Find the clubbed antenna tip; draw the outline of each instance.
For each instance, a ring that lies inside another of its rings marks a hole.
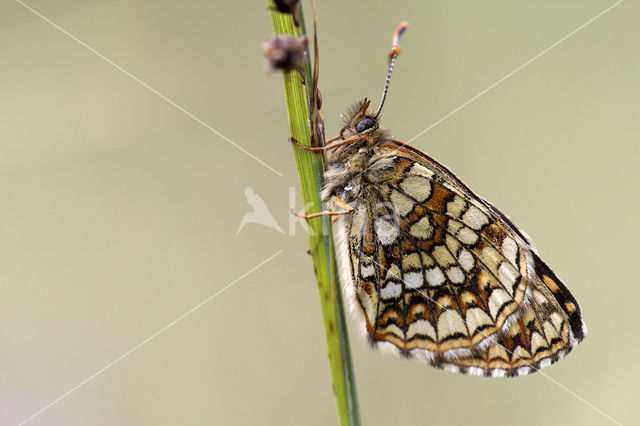
[[[394,31],[392,45],[388,55],[389,57],[389,64],[388,68],[384,87],[380,103],[376,112],[374,115],[377,118],[381,112],[382,108],[384,104],[389,86],[395,60],[401,50],[401,46],[399,46],[399,41],[401,36],[408,26],[408,22],[405,21],[399,24]]]

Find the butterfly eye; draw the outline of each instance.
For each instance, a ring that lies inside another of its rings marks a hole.
[[[357,123],[356,128],[356,132],[360,133],[374,126],[375,123],[373,119],[368,117],[365,117]]]

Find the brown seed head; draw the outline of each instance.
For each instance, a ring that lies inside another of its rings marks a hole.
[[[278,69],[289,70],[294,69],[301,70],[303,66],[306,56],[306,51],[307,41],[306,37],[295,38],[287,34],[280,34],[276,37],[271,37],[268,41],[263,44],[263,50],[268,61],[268,67],[270,71]]]
[[[293,13],[295,9],[298,6],[299,0],[274,0],[275,10],[282,13]]]

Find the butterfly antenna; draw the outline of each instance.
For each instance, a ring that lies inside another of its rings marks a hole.
[[[389,64],[384,87],[380,103],[374,117],[377,118],[381,112],[383,106],[385,101],[389,86],[395,60],[398,55],[401,51],[401,47],[398,43],[401,36],[408,26],[408,22],[401,22],[394,31],[392,47],[388,54],[389,58]]]

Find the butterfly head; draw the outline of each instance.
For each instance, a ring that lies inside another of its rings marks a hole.
[[[379,129],[379,119],[369,111],[370,102],[371,101],[365,98],[354,105],[347,113],[344,117],[344,125],[341,130],[340,134],[343,139],[358,135],[363,136],[372,135],[375,131]]]

